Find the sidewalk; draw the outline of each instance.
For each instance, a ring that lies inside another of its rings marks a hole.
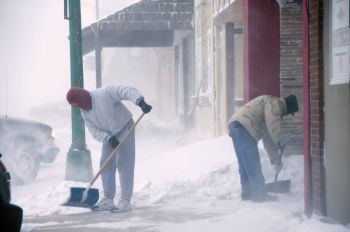
[[[141,208],[137,208],[129,212],[123,213],[111,213],[106,211],[102,212],[89,212],[77,214],[55,215],[51,215],[33,218],[24,218],[21,232],[28,232],[44,231],[57,232],[72,232],[88,232],[92,231],[97,232],[107,232],[111,231],[126,232],[142,232],[146,231],[159,232],[163,230],[164,226],[168,228],[174,225],[184,224],[192,221],[209,219],[221,215],[217,212],[209,212],[203,213],[203,210],[199,210],[194,207],[183,208],[181,207],[176,209],[175,205],[164,204],[161,206],[156,206]]]

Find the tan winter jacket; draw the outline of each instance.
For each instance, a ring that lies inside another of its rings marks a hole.
[[[287,111],[286,108],[285,99],[267,95],[263,95],[258,97],[257,97],[246,104],[238,111],[233,115],[229,122],[230,123],[236,121],[240,122],[255,139],[257,142],[261,139],[263,140],[263,144],[269,155],[271,163],[274,164],[278,156],[278,142],[282,140],[283,135],[281,133],[282,121],[282,117],[285,116]]]

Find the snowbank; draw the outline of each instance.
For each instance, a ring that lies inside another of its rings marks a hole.
[[[284,231],[298,231],[306,232],[310,231],[329,232],[335,231],[340,232],[350,230],[342,225],[324,223],[319,217],[308,219],[303,214],[303,156],[291,156],[284,159],[284,168],[279,175],[280,179],[292,179],[292,188],[289,194],[278,194],[279,201],[258,204],[240,200],[240,185],[236,160],[231,140],[227,135],[222,137],[198,142],[191,145],[170,151],[160,152],[147,157],[142,157],[142,162],[137,162],[133,203],[135,207],[135,214],[116,222],[91,223],[87,222],[79,226],[121,229],[136,225],[154,228],[155,231],[181,231],[185,232],[194,230],[199,231],[230,231],[234,230],[275,232]],[[25,217],[41,217],[47,215],[54,215],[77,214],[90,211],[86,209],[59,206],[69,195],[69,187],[74,186],[86,186],[82,183],[63,181],[58,186],[43,187],[41,194],[18,197],[15,202],[24,209]],[[261,150],[261,160],[265,177],[267,182],[274,180],[274,170],[269,163],[267,155]],[[95,186],[102,190],[98,180]],[[25,228],[31,228],[30,222]]]

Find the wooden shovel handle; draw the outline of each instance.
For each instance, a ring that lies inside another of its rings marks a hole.
[[[282,159],[282,157],[284,150],[285,147],[282,147],[280,151],[279,156],[277,162],[280,163],[281,163]],[[276,183],[278,179],[278,177],[280,170],[277,170],[275,176],[274,182]]]

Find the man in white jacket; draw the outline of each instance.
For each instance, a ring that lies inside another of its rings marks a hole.
[[[139,106],[144,113],[149,113],[152,107],[145,102],[144,98],[137,89],[129,86],[115,86],[108,86],[89,91],[82,88],[76,87],[71,88],[67,93],[67,100],[71,105],[80,109],[82,118],[83,118],[88,129],[96,140],[102,143],[102,151],[100,161],[100,165],[102,165],[114,149],[118,146],[119,142],[128,132],[134,123],[131,112],[127,108],[121,101],[128,100]],[[104,196],[92,209],[97,211],[106,210],[115,210],[126,211],[131,210],[131,206],[130,202],[133,190],[135,155],[135,134],[133,131],[125,141],[118,151],[115,157],[107,167],[101,174]],[[118,171],[121,189],[121,194],[116,207],[113,201],[116,193],[116,178],[115,180],[116,169]]]
[[[264,95],[255,98],[246,104],[232,116],[229,122],[229,134],[232,138],[238,162],[241,185],[241,200],[252,200],[256,202],[269,201],[277,200],[277,198],[268,194],[265,188],[265,181],[262,173],[259,154],[257,145],[259,140],[262,139],[264,147],[268,153],[271,162],[277,170],[282,169],[282,163],[278,162],[278,152],[282,145],[282,141],[286,139],[281,130],[282,126],[282,118],[287,115],[292,114],[299,111],[296,95],[290,95],[284,98],[280,98],[268,95]]]

